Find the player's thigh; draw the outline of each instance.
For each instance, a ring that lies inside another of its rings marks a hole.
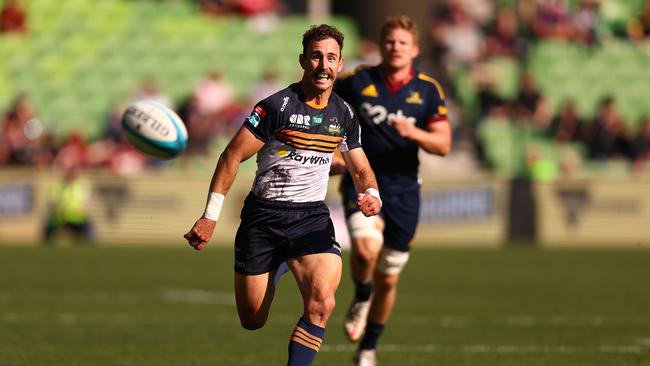
[[[297,282],[302,295],[305,300],[313,299],[320,300],[324,298],[333,297],[340,283],[342,271],[342,261],[340,256],[332,253],[317,253],[295,258],[288,259],[287,262]]]
[[[274,292],[274,287],[271,281],[273,272],[256,275],[248,275],[235,273],[235,294],[237,307],[240,317],[258,313],[265,310],[267,311],[273,298]]]

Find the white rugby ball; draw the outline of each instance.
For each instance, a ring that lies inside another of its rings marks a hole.
[[[137,149],[145,154],[157,158],[166,159],[170,159],[180,154],[187,146],[188,134],[185,125],[181,119],[173,110],[158,102],[147,100],[139,100],[129,105],[126,109],[122,117],[122,128],[129,142]]]

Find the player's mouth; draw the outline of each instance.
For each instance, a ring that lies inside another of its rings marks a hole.
[[[331,75],[325,72],[318,72],[320,73],[316,73],[313,75],[313,79],[317,82],[324,82],[332,79]]]

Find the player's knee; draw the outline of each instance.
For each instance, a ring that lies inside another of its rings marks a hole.
[[[410,252],[404,252],[400,251],[384,246],[381,251],[380,256],[377,263],[376,271],[382,274],[387,275],[383,277],[397,276],[401,273],[403,269],[406,265],[408,261],[410,256]]]
[[[377,290],[383,290],[384,292],[389,291],[396,287],[399,280],[399,275],[397,274],[393,275],[389,275],[381,273],[378,273],[375,277],[375,281],[374,285]]]
[[[333,311],[335,307],[336,303],[335,298],[333,294],[329,295],[315,297],[317,298],[310,299],[307,305],[307,310],[308,314],[314,317],[324,319],[326,320]]]
[[[355,240],[368,239],[375,241],[380,245],[383,244],[383,222],[378,216],[367,217],[361,212],[359,211],[354,213],[347,218],[347,225],[350,237]]]
[[[353,252],[354,259],[359,263],[367,266],[371,264],[376,263],[379,256],[380,250],[380,245],[376,245],[376,242],[369,242],[369,240],[363,239],[358,239],[355,244],[355,248]],[[379,248],[375,247],[379,246]]]
[[[265,325],[266,321],[266,317],[250,317],[240,316],[240,323],[241,325],[244,329],[253,331],[261,328]]]

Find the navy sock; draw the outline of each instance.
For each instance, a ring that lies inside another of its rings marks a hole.
[[[295,328],[291,336],[289,344],[289,355],[288,366],[306,366],[311,365],[321,346],[324,335],[325,329],[311,323],[303,318],[301,318]]]
[[[355,299],[359,301],[367,301],[369,300],[372,293],[373,287],[372,282],[362,283],[355,281]]]
[[[364,350],[372,349],[376,349],[378,341],[384,329],[384,325],[379,323],[372,322],[368,320],[364,336],[358,348]]]

